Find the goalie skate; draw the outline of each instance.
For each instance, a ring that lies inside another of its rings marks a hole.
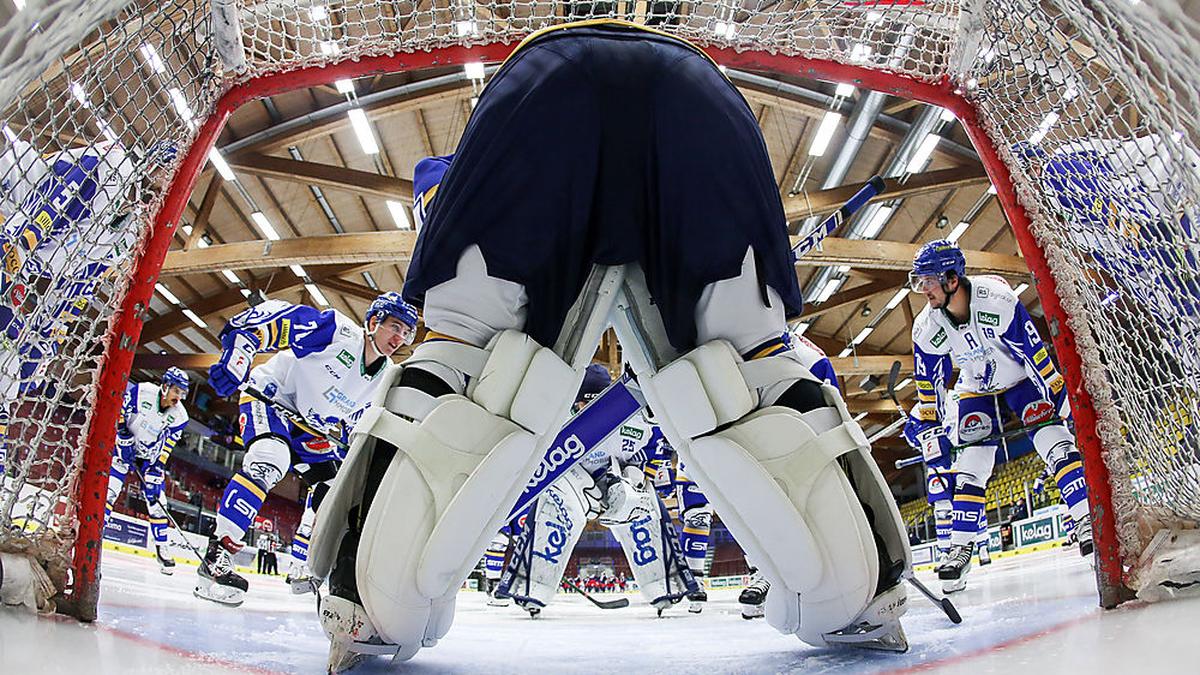
[[[900,619],[906,609],[907,597],[901,585],[897,585],[877,596],[855,621],[843,628],[824,635],[826,642],[832,645],[842,645],[865,649],[894,652],[907,652],[908,644]]]
[[[330,594],[320,598],[320,622],[330,640],[327,668],[330,673],[344,672],[360,664],[370,656],[396,656],[400,651],[400,646],[386,643],[379,637],[364,608],[353,601]]]
[[[688,609],[689,613],[697,614],[701,613],[707,601],[707,594],[705,590],[700,590],[687,596],[689,603]]]

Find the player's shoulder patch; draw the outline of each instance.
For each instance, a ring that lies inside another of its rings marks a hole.
[[[926,306],[917,316],[914,320],[912,332],[912,339],[915,345],[919,346],[922,350],[933,353],[945,352],[948,335],[944,326],[936,320],[933,310]]]

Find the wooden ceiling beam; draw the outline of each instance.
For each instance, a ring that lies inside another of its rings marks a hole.
[[[411,204],[413,197],[413,186],[411,181],[371,172],[356,170],[340,166],[253,153],[244,153],[231,158],[228,162],[233,169],[261,177],[344,191],[386,199],[397,200]]]
[[[902,184],[898,178],[885,178],[885,189],[869,202],[888,201],[974,185],[982,185],[990,182],[982,165],[969,165],[925,172],[911,175]],[[862,188],[862,184],[849,184],[838,187],[790,196],[784,196],[783,200],[786,219],[790,222],[812,216],[827,216],[834,212]]]
[[[192,226],[192,231],[184,245],[184,250],[192,250],[206,232],[213,208],[220,193],[224,180],[219,174],[214,174],[207,187]]]
[[[884,374],[888,373],[894,362],[899,361],[901,365],[901,373],[911,373],[913,368],[913,354],[901,354],[865,355],[842,357],[831,356],[830,361],[834,370],[839,376],[848,377],[859,375]]]
[[[319,286],[323,286],[343,294],[348,295],[369,301],[373,301],[380,295],[380,291],[375,290],[366,285],[354,282],[335,276],[328,276],[318,283]]]
[[[267,241],[236,242],[187,251],[171,251],[160,272],[164,276],[218,272],[222,269],[239,270],[286,266],[291,264],[318,265],[380,263],[397,263],[410,261],[417,234],[409,230],[386,230],[377,232],[335,234]],[[821,248],[810,252],[796,262],[798,266],[848,265],[859,269],[907,271],[919,245],[892,241],[828,238],[823,241]],[[964,251],[969,272],[1027,277],[1029,270],[1023,259],[1017,256],[977,251]],[[798,243],[799,237],[792,237],[792,245]]]
[[[189,326],[191,322],[179,309],[152,319],[144,324],[140,339],[140,344],[148,344]],[[201,317],[211,316],[245,304],[245,299],[238,288],[230,288],[219,293],[189,303],[188,308]],[[290,274],[274,276],[267,286],[260,288],[268,295],[279,294],[291,291],[303,286],[304,280]],[[314,281],[319,284],[335,276],[345,274],[356,274],[371,268],[373,263],[353,266],[339,266],[335,268],[309,272]]]

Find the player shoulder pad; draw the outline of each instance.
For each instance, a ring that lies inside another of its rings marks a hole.
[[[422,202],[421,206],[426,207],[433,198],[437,188],[445,174],[449,169],[454,155],[425,157],[418,161],[414,168],[413,184],[414,194],[420,197]]]
[[[972,293],[971,308],[974,320],[981,326],[989,326],[1002,331],[1007,327],[1013,316],[1015,307],[1019,301],[1007,281],[997,276],[985,275],[972,279]]]
[[[927,305],[914,319],[912,331],[912,342],[926,353],[948,353],[948,336],[944,327],[936,320],[933,310]]]

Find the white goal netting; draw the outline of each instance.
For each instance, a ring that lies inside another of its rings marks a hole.
[[[496,58],[534,30],[574,19],[611,15],[688,38],[731,65],[782,75],[835,79],[927,100],[954,110],[972,134],[1038,281],[1058,355],[1076,392],[1077,420],[1097,513],[1098,536],[1112,551],[1101,565],[1101,590],[1135,582],[1128,571],[1157,530],[1200,522],[1197,433],[1200,410],[1200,265],[1197,232],[1200,26],[1167,0],[862,1],[569,2],[432,0],[87,2],[30,0],[0,27],[0,199],[4,274],[0,284],[0,416],[8,418],[0,493],[0,547],[37,549],[80,616],[94,608],[102,483],[116,418],[114,406],[153,283],[191,187],[221,122],[221,97],[271,76],[271,92],[323,80],[313,71],[338,63],[339,78],[364,70]]]

